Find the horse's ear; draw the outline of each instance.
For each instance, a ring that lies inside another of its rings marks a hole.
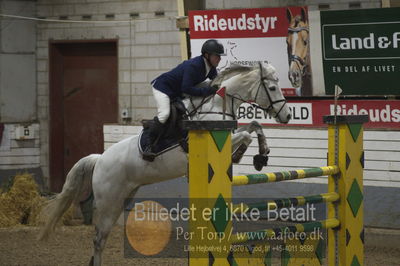
[[[301,19],[303,22],[307,22],[308,18],[307,17],[307,13],[304,7],[302,7],[301,10]]]
[[[293,16],[289,8],[286,9],[286,10],[288,22],[290,23],[292,20]]]

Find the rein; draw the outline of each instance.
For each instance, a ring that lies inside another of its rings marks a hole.
[[[197,112],[197,110],[201,108],[204,104],[211,100],[214,96],[215,95],[211,95],[203,97],[199,105],[197,106],[195,106],[192,100],[192,97],[189,97],[190,102],[193,108],[193,110],[187,114],[189,118],[190,117],[191,117],[195,115],[195,114],[199,114],[202,112]]]
[[[191,106],[192,104],[193,109],[192,111],[188,113],[188,117],[191,117],[195,115],[196,114],[213,114],[226,115],[231,117],[235,120],[236,120],[236,116],[232,111],[232,114],[221,112],[215,112],[209,111],[211,112],[206,112],[198,111],[202,106],[211,100],[214,96],[215,95],[211,95],[209,96],[203,97],[199,105],[197,106],[195,106],[192,100],[192,97],[188,98],[190,99]],[[232,107],[233,105],[233,98],[232,100]],[[229,96],[231,95],[226,94]]]

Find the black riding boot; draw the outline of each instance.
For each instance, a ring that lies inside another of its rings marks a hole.
[[[164,126],[158,119],[158,117],[154,117],[154,121],[150,124],[149,131],[149,142],[151,143],[143,152],[143,159],[150,161],[153,161],[156,155],[153,150],[154,145],[157,143],[159,138],[162,133],[163,127]]]

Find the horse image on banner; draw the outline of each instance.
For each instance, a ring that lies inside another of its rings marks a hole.
[[[45,238],[53,232],[58,221],[62,215],[79,195],[85,180],[92,179],[92,186],[94,198],[94,222],[96,233],[94,240],[94,252],[90,264],[97,266],[101,265],[101,255],[110,231],[123,210],[125,199],[134,197],[137,190],[143,185],[150,184],[187,175],[188,155],[180,145],[166,152],[155,158],[153,162],[143,161],[138,145],[138,136],[132,136],[113,145],[102,154],[93,154],[79,160],[72,168],[68,174],[62,191],[44,207],[42,215],[46,218],[46,223],[41,232],[40,238]],[[212,81],[211,85],[218,85],[225,93],[219,93],[205,98],[199,97],[183,100],[191,120],[221,120],[225,117],[230,120],[234,120],[240,104],[244,102],[250,102],[267,112],[279,122],[286,123],[292,118],[285,99],[279,86],[275,68],[268,64],[259,63],[253,66],[245,66],[233,65],[222,72]],[[258,137],[259,145],[259,154],[255,161],[260,170],[265,165],[269,149],[266,143],[262,128],[258,123],[254,122],[245,127],[238,130],[232,136],[233,161],[238,162],[251,142],[251,133],[255,131]]]
[[[289,8],[287,10],[287,18],[289,23],[287,41],[287,48],[289,67],[289,71],[288,73],[289,79],[293,87],[296,88],[296,94],[299,96],[312,96],[312,87],[310,59],[309,36],[309,24],[306,10],[302,7],[299,15],[294,16]]]

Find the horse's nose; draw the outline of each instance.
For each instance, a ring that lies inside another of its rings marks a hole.
[[[288,122],[291,118],[291,114],[288,114],[287,117]]]

